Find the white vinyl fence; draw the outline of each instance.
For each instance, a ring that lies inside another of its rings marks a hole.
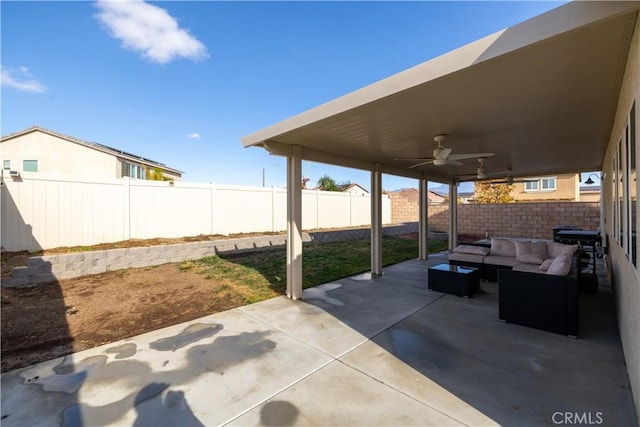
[[[203,234],[223,234],[286,231],[286,189],[177,182],[173,183],[139,180],[120,179],[78,182],[71,177],[65,178],[24,173],[19,179],[5,177],[2,186],[1,213],[1,246],[6,251],[35,250],[64,246],[78,246],[126,240],[132,238],[179,237]],[[309,229],[370,225],[370,197],[346,193],[303,190],[303,229]],[[388,224],[391,220],[391,204],[389,196],[383,195],[383,223]]]

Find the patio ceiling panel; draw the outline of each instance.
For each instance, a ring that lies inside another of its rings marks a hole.
[[[478,164],[475,160],[466,160],[463,166],[426,166],[410,170],[411,161],[396,161],[396,158],[429,156],[436,145],[432,136],[442,133],[447,134],[444,145],[453,149],[454,154],[474,152],[494,152],[495,156],[485,162],[491,175],[500,176],[510,167],[518,177],[595,170],[600,170],[608,141],[632,34],[640,2],[575,2],[493,35],[308,111],[244,138],[242,144],[263,146],[274,153],[286,155],[289,144],[303,146],[303,158],[371,170],[376,163],[382,164],[383,172],[449,182],[460,175],[473,174]]]

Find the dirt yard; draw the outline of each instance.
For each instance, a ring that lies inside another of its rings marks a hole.
[[[3,372],[107,343],[245,304],[241,297],[228,295],[222,298],[210,298],[219,286],[193,272],[180,270],[177,264],[168,264],[158,267],[126,270],[66,280],[23,289],[3,288],[1,292],[1,371]],[[87,247],[62,247],[34,253],[24,252],[2,252],[1,279],[10,276],[12,267],[24,265],[31,256],[166,244],[219,239],[227,236],[201,235],[199,236],[171,239],[136,239]]]
[[[126,270],[66,280],[23,289],[5,288],[1,294],[1,331],[2,335],[1,368],[3,372],[143,333],[243,305],[246,301],[240,296],[228,291],[228,284],[219,281],[209,280],[204,276],[193,271],[180,269],[180,264],[167,264],[163,266]]]
[[[35,363],[97,346],[244,305],[248,302],[232,280],[208,277],[180,264],[168,264],[160,266],[125,270],[65,280],[23,289],[1,288],[1,371],[5,372]],[[24,253],[2,253],[2,276],[6,278],[13,266],[25,265],[29,256],[91,250],[176,243],[199,240],[212,240],[220,236],[197,236],[184,239],[133,240],[84,248],[59,248],[36,254]],[[274,288],[267,288],[261,298],[279,295]],[[418,238],[408,234],[405,238]]]

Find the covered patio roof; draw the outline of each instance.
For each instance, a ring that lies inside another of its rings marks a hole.
[[[486,163],[490,177],[503,177],[507,168],[516,176],[526,176],[600,170],[610,135],[632,34],[640,6],[640,2],[573,2],[414,67],[259,131],[242,139],[243,146],[262,146],[273,154],[291,156],[291,146],[301,146],[300,154],[303,159],[421,179],[452,183],[464,175],[474,174],[478,164],[475,160],[465,160],[462,166],[427,166],[408,168],[415,162],[394,160],[398,158],[430,156],[436,145],[432,137],[437,134],[447,134],[445,146],[453,149],[453,154],[484,152],[496,153]]]

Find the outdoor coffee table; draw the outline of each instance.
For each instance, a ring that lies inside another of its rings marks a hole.
[[[472,295],[479,289],[480,273],[479,268],[465,267],[447,264],[439,264],[428,268],[428,288],[432,290],[457,295],[463,297],[468,297]]]

